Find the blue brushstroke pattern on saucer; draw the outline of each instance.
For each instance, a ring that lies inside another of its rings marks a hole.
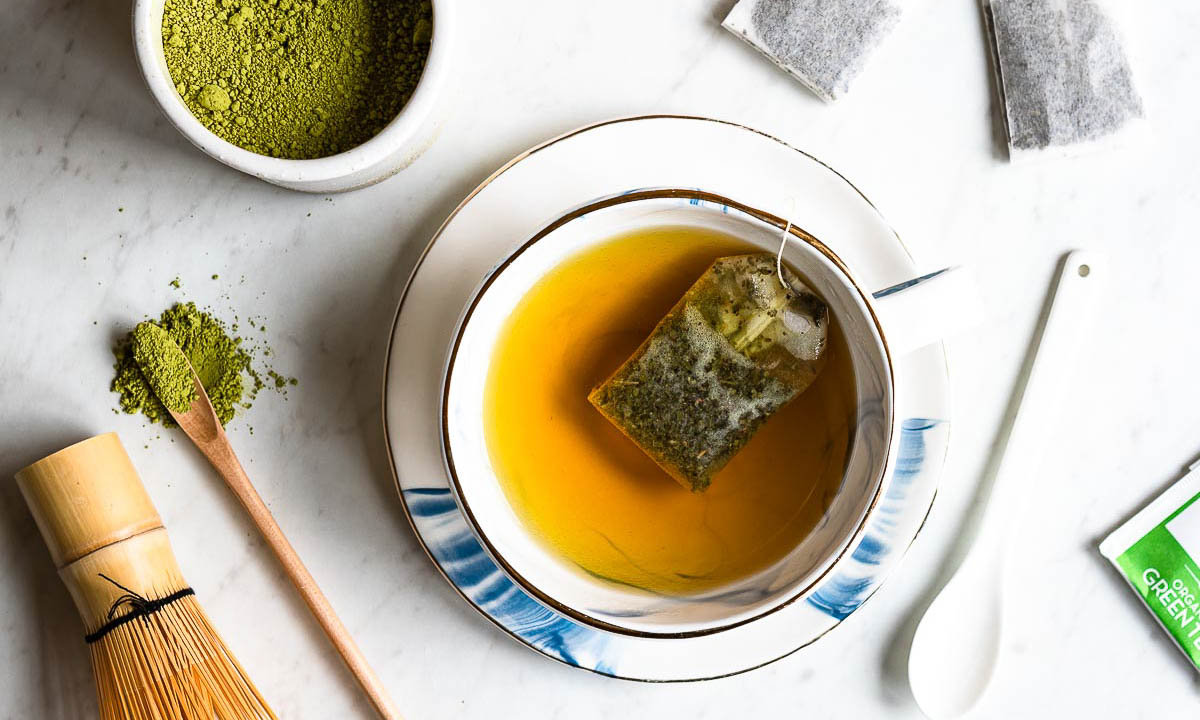
[[[589,668],[605,674],[614,674],[613,668],[602,659],[607,640],[602,632],[575,622],[546,608],[514,584],[495,564],[466,525],[449,488],[417,488],[405,490],[404,495],[413,516],[434,522],[434,528],[425,532],[427,547],[449,579],[472,602],[506,629],[545,653],[571,665]]]
[[[430,553],[457,589],[499,625],[537,649],[568,664],[615,676],[612,657],[606,658],[607,634],[576,622],[545,607],[512,582],[491,559],[466,525],[449,488],[413,488],[402,491],[412,516],[423,520],[422,535]],[[894,518],[903,511],[909,488],[922,469],[926,459],[925,432],[937,426],[941,421],[913,418],[903,421],[895,476],[869,528],[851,555],[852,568],[840,571],[807,599],[808,603],[840,622],[857,609],[883,580],[876,569],[894,547],[888,540],[896,528]]]

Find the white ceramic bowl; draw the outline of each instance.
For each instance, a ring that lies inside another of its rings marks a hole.
[[[161,24],[165,0],[135,0],[133,8],[133,31],[135,51],[142,71],[152,95],[171,123],[190,141],[210,156],[231,167],[274,184],[301,191],[317,193],[341,192],[367,186],[385,179],[406,167],[431,145],[440,127],[451,75],[452,47],[455,31],[455,2],[451,0],[433,0],[434,27],[429,56],[423,74],[413,95],[397,117],[376,136],[352,149],[332,156],[308,160],[279,159],[248,151],[230,143],[211,132],[194,116],[177,93],[166,64],[162,45]]]
[[[654,227],[692,227],[730,234],[771,253],[778,249],[783,221],[728,199],[696,190],[643,190],[601,199],[569,212],[517,248],[485,278],[464,311],[446,363],[442,409],[442,440],[447,472],[462,511],[484,547],[512,579],[548,606],[580,621],[620,633],[675,637],[716,632],[754,619],[806,594],[843,556],[879,500],[882,485],[894,462],[893,439],[899,435],[895,425],[891,356],[868,289],[858,286],[840,259],[824,245],[794,229],[784,257],[831,306],[847,337],[855,379],[857,421],[841,486],[820,524],[781,561],[745,579],[697,596],[672,597],[608,582],[582,572],[535,538],[509,504],[488,454],[482,405],[492,350],[514,306],[546,273],[579,251],[630,231]]]

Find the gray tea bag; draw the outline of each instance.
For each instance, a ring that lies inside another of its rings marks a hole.
[[[1122,44],[1105,12],[1094,0],[982,0],[991,41],[1000,102],[1011,157],[1046,150],[1082,149],[1110,139],[1128,128],[1144,114],[1141,99],[1135,88]]]
[[[897,24],[901,13],[899,5],[893,0],[740,0],[723,20],[723,26],[747,42],[827,102],[846,94],[851,83],[862,70],[868,57]]]
[[[654,328],[650,336],[616,372],[588,396],[591,403],[675,479],[694,492],[708,488],[713,476],[744,446],[767,418],[810,386],[821,369],[826,345],[829,316],[826,304],[785,267],[784,275],[791,287],[785,289],[776,274],[776,259],[770,253],[719,258]]]

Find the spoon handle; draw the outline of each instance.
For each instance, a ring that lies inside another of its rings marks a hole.
[[[979,526],[975,545],[982,553],[990,551],[1001,557],[1014,521],[1029,495],[1028,490],[1039,473],[1041,460],[1049,440],[1059,435],[1057,423],[1064,387],[1070,383],[1070,373],[1078,359],[1077,349],[1091,329],[1094,310],[1104,279],[1103,258],[1093,251],[1075,250],[1064,256],[1050,302],[1018,383],[1006,432],[998,441],[1002,452],[991,485],[991,494]]]
[[[213,438],[197,445],[236,496],[283,567],[289,578],[367,696],[381,718],[385,720],[400,720],[401,716],[384,686],[318,586],[255,489],[235,454],[223,430],[219,430]]]

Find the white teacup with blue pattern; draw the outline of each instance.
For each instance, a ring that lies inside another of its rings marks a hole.
[[[875,292],[856,284],[852,272],[830,249],[794,224],[783,257],[829,305],[847,338],[855,379],[857,422],[841,487],[818,525],[779,562],[740,581],[699,595],[667,596],[605,581],[582,572],[543,546],[511,508],[487,451],[483,402],[492,351],[513,308],[543,276],[575,253],[625,233],[657,227],[691,227],[730,234],[773,254],[779,250],[785,220],[729,199],[698,190],[656,189],[634,191],[593,201],[562,216],[513,251],[484,278],[464,310],[446,361],[440,419],[445,464],[457,502],[483,547],[513,580],[548,607],[584,623],[615,632],[651,636],[677,637],[716,632],[747,622],[806,596],[841,561],[878,506],[884,481],[893,470],[899,434],[892,357],[937,340],[950,320],[967,318],[972,314],[961,273],[941,271]]]

